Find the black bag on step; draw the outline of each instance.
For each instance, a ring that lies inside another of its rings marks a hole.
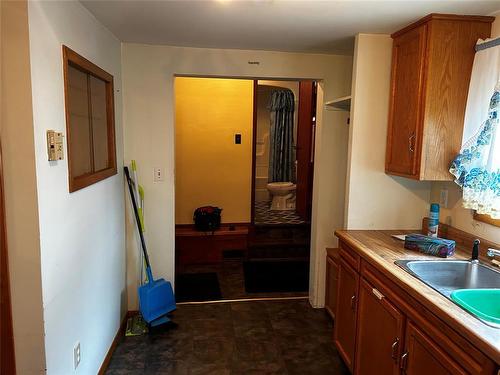
[[[208,206],[203,206],[205,207],[200,207],[195,210],[193,218],[195,224],[195,228],[200,231],[214,231],[220,227],[221,221],[221,215],[222,209],[218,207]]]

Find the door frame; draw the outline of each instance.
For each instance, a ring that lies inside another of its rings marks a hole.
[[[241,79],[253,81],[259,80],[276,81],[299,81],[303,80],[310,81],[315,81],[317,85],[317,95],[319,94],[319,89],[321,86],[321,99],[317,96],[316,105],[317,112],[316,115],[316,124],[315,145],[316,145],[318,137],[318,112],[324,113],[324,107],[323,86],[325,78],[313,77],[308,78],[290,77],[268,76],[225,75],[217,74],[173,73],[172,78],[173,78],[172,85],[173,93],[172,97],[174,109],[172,118],[174,131],[175,135],[175,79],[182,77],[211,78],[234,79]],[[322,306],[321,303],[322,298],[319,294],[321,281],[323,275],[320,268],[322,253],[313,246],[317,239],[314,232],[315,223],[313,218],[311,218],[310,260],[309,301],[313,307],[317,307]],[[176,272],[175,258],[177,255],[175,244],[175,207],[171,211],[174,218],[173,223],[173,250],[172,259],[174,262],[173,272],[172,277]],[[173,193],[174,205],[175,206],[175,169],[174,172]],[[318,150],[315,146],[314,154],[314,158],[316,161]],[[249,227],[250,234],[253,229],[253,222],[252,221]],[[174,150],[173,163],[175,166],[175,152]],[[172,145],[175,151],[175,138]],[[252,172],[255,167],[252,164]],[[312,192],[313,197],[314,199],[314,192]],[[314,168],[317,168],[316,163]]]
[[[257,109],[258,89],[258,79],[253,79],[253,118],[252,141],[252,153],[251,190],[251,198],[250,202],[251,206],[250,227],[250,231],[252,231],[255,224],[255,204],[256,172],[256,152],[257,130],[257,126],[258,124],[257,119],[258,107]]]
[[[16,374],[15,364],[14,341],[12,318],[11,298],[10,287],[10,279],[8,263],[7,243],[6,236],[6,226],[5,205],[4,194],[3,171],[2,152],[0,146],[0,300],[1,300],[0,315],[0,374]]]
[[[255,202],[256,168],[256,153],[257,131],[257,116],[258,110],[257,106],[258,94],[258,80],[274,81],[297,82],[299,83],[304,81],[313,82],[314,102],[313,100],[312,107],[317,118],[317,92],[318,80],[312,79],[286,79],[254,78],[253,93],[253,119],[252,142],[252,164],[251,197],[251,206],[250,231],[255,225]],[[313,161],[311,167],[311,173],[309,174],[308,189],[308,201],[309,199],[308,212],[306,222],[310,225],[312,225],[311,217],[312,211],[313,189],[314,167],[314,162],[316,155],[315,145],[316,137],[316,118],[314,124],[314,134],[312,140],[312,149]],[[297,109],[298,112],[297,121],[300,121],[300,88],[299,91],[299,95]],[[297,131],[297,138],[298,136],[298,129]]]

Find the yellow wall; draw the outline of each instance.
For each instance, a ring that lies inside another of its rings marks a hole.
[[[223,208],[222,217],[223,222],[250,222],[251,208],[252,142],[253,114],[253,81],[249,80],[194,78],[177,77],[175,81],[175,124],[176,128],[175,145],[175,186],[176,224],[191,224],[194,210],[199,206],[212,205]],[[233,142],[235,133],[242,134],[242,143],[238,145]]]

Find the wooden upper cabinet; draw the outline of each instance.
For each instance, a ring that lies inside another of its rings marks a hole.
[[[432,14],[393,34],[393,50],[391,84],[386,156],[386,173],[421,180],[452,181],[452,175],[448,172],[451,161],[459,152],[461,145],[465,110],[470,78],[475,51],[474,47],[478,39],[489,38],[493,17]]]
[[[424,69],[424,62],[427,24],[413,29],[394,40],[393,49],[392,90],[389,126],[389,140],[387,150],[387,170],[395,173],[412,176],[416,174],[418,165],[417,158],[417,145],[421,139],[420,125],[422,92]]]

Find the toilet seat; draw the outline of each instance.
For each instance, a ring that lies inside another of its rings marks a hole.
[[[273,182],[267,184],[268,189],[275,191],[280,190],[292,190],[295,188],[295,184],[294,184],[291,182]]]

